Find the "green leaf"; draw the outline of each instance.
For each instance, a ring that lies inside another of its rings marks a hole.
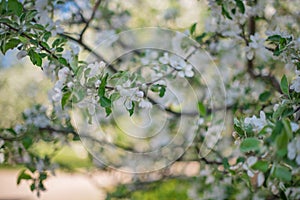
[[[232,18],[229,13],[224,6],[223,4],[222,6],[222,15],[231,20],[232,20]]]
[[[103,95],[100,99],[100,105],[105,108],[110,107],[111,107],[111,100],[104,96]]]
[[[285,120],[282,120],[285,130],[289,139],[292,139],[293,137],[293,135],[290,122],[288,119],[283,119]]]
[[[64,109],[64,108],[70,97],[72,93],[69,91],[67,92],[65,92],[62,97],[61,101],[61,105],[63,109]]]
[[[37,53],[32,50],[34,49],[30,49],[28,53],[29,56],[31,61],[34,65],[41,66],[42,64],[42,60],[41,56]]]
[[[286,182],[290,182],[292,179],[292,175],[289,169],[290,168],[288,168],[284,166],[276,166],[274,171],[273,173],[273,177],[275,177],[281,180],[282,181]]]
[[[33,191],[35,190],[35,184],[33,182],[30,186],[30,190]]]
[[[279,42],[282,37],[279,35],[271,35],[273,36],[269,36],[267,39],[267,41],[270,41],[275,43]]]
[[[224,169],[229,169],[230,167],[230,165],[227,158],[223,158],[222,164],[223,162]]]
[[[105,94],[105,87],[107,82],[108,74],[107,72],[103,78],[102,77],[101,84],[99,86],[98,90],[98,94],[100,98],[104,96]]]
[[[33,143],[33,141],[31,137],[27,136],[22,139],[23,146],[24,144],[25,149],[28,149]]]
[[[135,104],[132,100],[132,108],[131,109],[127,109],[131,117],[133,115],[134,111]]]
[[[261,93],[259,97],[259,100],[264,102],[268,100],[270,98],[271,94],[272,93],[268,91],[264,91],[266,92]]]
[[[43,38],[45,41],[49,41],[48,40],[51,36],[51,32],[45,32]]]
[[[273,116],[273,119],[277,120],[280,116],[281,118],[281,116],[284,111],[288,106],[287,104],[283,104],[279,105],[279,106],[275,112],[274,111],[272,118]]]
[[[5,42],[2,48],[2,53],[5,54],[9,49],[13,49],[18,46],[21,42],[20,40],[15,38],[11,38],[6,44]]]
[[[29,180],[33,178],[28,174],[24,171],[27,171],[25,169],[21,171],[18,176],[17,181],[17,185],[19,185],[22,179],[23,180]]]
[[[0,18],[0,23],[5,23],[10,24],[14,23],[12,21],[6,18]]]
[[[8,11],[10,11],[17,15],[18,16],[20,16],[22,14],[23,8],[21,3],[17,0],[8,0]]]
[[[240,12],[244,14],[245,12],[245,8],[244,3],[240,0],[236,0],[236,4],[240,11]]]
[[[280,85],[281,90],[284,94],[289,95],[289,87],[287,79],[288,78],[284,75],[281,80]]]
[[[197,23],[195,23],[191,26],[190,30],[190,34],[193,35],[196,29]]]
[[[202,43],[203,41],[203,39],[206,35],[205,31],[203,34],[202,32],[202,34],[197,36],[195,39],[198,43]]]
[[[47,173],[45,172],[41,172],[39,176],[40,181],[42,181],[46,179],[47,179]]]
[[[166,90],[166,86],[162,85],[161,85],[159,93],[159,97],[163,97],[165,94]]]
[[[59,47],[55,49],[57,50],[55,51],[59,52],[63,52],[64,49],[61,47]]]
[[[258,170],[265,173],[265,171],[266,173],[269,167],[269,163],[266,161],[265,161],[260,160],[256,162],[251,168],[255,170]]]
[[[106,114],[106,116],[109,116],[112,112],[112,111],[111,107],[107,107],[105,108]]]
[[[234,118],[234,129],[239,135],[240,136],[242,137],[245,136],[245,131],[242,129],[240,121],[238,119]]]
[[[278,135],[276,139],[277,152],[276,152],[279,157],[284,157],[287,153],[287,147],[289,140],[289,139],[288,135],[286,131],[282,131],[281,134]]]
[[[66,59],[62,57],[59,57],[58,60],[62,65],[67,66],[68,66],[68,63]]]
[[[115,101],[120,98],[120,94],[116,92],[116,93],[111,94],[110,98],[112,102]]]
[[[271,135],[268,139],[269,142],[271,142],[275,141],[278,135],[281,134],[282,131],[284,126],[282,122],[281,121],[277,121]]]
[[[260,149],[260,142],[257,138],[251,137],[253,138],[247,138],[243,140],[240,146],[240,150],[245,153],[246,152],[252,151],[256,151]]]
[[[201,117],[202,116],[206,116],[207,110],[206,112],[206,108],[202,102],[198,102],[198,111]]]

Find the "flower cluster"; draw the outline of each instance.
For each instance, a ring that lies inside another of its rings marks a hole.
[[[181,77],[189,77],[189,78],[194,76],[193,67],[192,65],[187,63],[181,58],[177,56],[173,55],[169,56],[169,54],[165,52],[163,56],[159,58],[160,63],[167,65],[169,64],[170,66],[178,71],[178,76]]]
[[[264,112],[265,111],[260,111],[260,118],[258,118],[255,116],[254,116],[250,118],[251,117],[246,117],[244,121],[245,125],[248,126],[246,125],[251,125],[253,129],[253,131],[259,132],[261,130],[267,125],[266,116]]]

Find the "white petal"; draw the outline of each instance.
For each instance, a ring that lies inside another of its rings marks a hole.
[[[194,76],[194,72],[191,70],[187,70],[189,71],[185,71],[186,78],[187,77],[193,77]]]
[[[246,163],[247,161],[248,166],[250,166],[250,167],[256,163],[257,161],[257,157],[251,156],[247,159]]]
[[[183,71],[179,71],[181,72],[178,72],[178,76],[182,78],[186,75],[185,74]]]
[[[254,178],[254,173],[250,170],[247,171],[248,176],[252,178],[253,176]]]
[[[296,162],[299,166],[300,164],[300,155],[297,155],[296,160]]]
[[[253,50],[249,50],[251,51],[248,51],[246,55],[249,61],[250,60],[252,59],[254,55],[254,51]]]
[[[265,178],[263,173],[261,172],[260,172],[257,177],[257,186],[260,187],[264,182]]]
[[[0,164],[4,162],[5,158],[4,159],[4,154],[2,153],[0,153]]]
[[[289,123],[291,124],[291,128],[293,132],[295,132],[299,129],[299,125],[293,122]]]

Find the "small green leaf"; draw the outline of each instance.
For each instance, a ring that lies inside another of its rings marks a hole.
[[[59,57],[58,60],[62,65],[67,66],[68,66],[68,63],[66,59],[62,57]]]
[[[27,174],[25,169],[21,171],[18,176],[17,181],[17,185],[19,185],[22,179],[23,180],[29,180],[33,178],[28,174]]]
[[[283,130],[281,133],[281,134],[278,135],[276,139],[277,152],[276,152],[279,157],[284,157],[287,153],[287,147],[289,140],[289,138],[287,132]]]
[[[26,150],[27,149],[33,144],[33,141],[31,137],[27,136],[23,138],[22,142]]]
[[[234,130],[240,135],[238,136],[242,136],[242,138],[245,134],[245,131],[242,129],[240,121],[236,118],[234,118]]]
[[[244,14],[245,12],[245,8],[244,3],[240,0],[236,0],[236,4],[240,11],[240,12]]]
[[[110,98],[112,102],[115,101],[120,98],[120,94],[116,92],[116,93],[111,94]]]
[[[42,181],[46,179],[47,177],[47,173],[45,172],[41,172],[39,176],[40,181]]]
[[[159,97],[163,97],[165,94],[166,90],[166,86],[162,85],[161,86],[159,92]]]
[[[22,14],[23,8],[22,4],[17,0],[9,0],[8,3],[8,11],[10,11],[17,15],[18,16],[20,16]]]
[[[191,26],[190,30],[190,34],[193,35],[196,29],[197,23],[195,23]]]
[[[231,20],[232,20],[232,18],[229,13],[224,6],[223,4],[222,6],[222,15]]]
[[[99,86],[98,90],[98,94],[100,98],[104,96],[105,94],[105,89],[107,81],[108,75],[108,74],[107,72],[103,78],[102,77],[101,84]]]
[[[205,31],[203,34],[202,32],[202,34],[197,36],[195,39],[198,43],[202,43],[203,41],[203,39],[206,35]]]
[[[256,162],[251,168],[255,170],[258,170],[262,172],[266,172],[267,171],[269,167],[269,163],[266,161],[265,161],[260,160]]]
[[[100,99],[100,105],[105,108],[110,107],[111,107],[111,100],[104,96],[103,95]]]
[[[35,184],[33,182],[30,186],[30,190],[33,191],[35,190]]]
[[[42,64],[42,60],[41,56],[32,49],[30,49],[28,53],[29,56],[31,61],[34,65],[41,66]]]
[[[289,95],[289,87],[287,77],[284,75],[281,80],[280,85],[281,90],[284,94]]]
[[[70,97],[72,93],[69,91],[67,92],[65,92],[62,97],[61,101],[61,105],[63,109],[64,109],[64,108]]]
[[[267,41],[275,42],[275,43],[280,41],[281,38],[283,38],[279,35],[271,35],[273,36],[269,36],[267,39]]]
[[[257,138],[251,137],[253,138],[247,138],[243,140],[240,146],[240,150],[245,153],[246,152],[252,151],[256,151],[260,149],[260,142]]]
[[[267,140],[270,142],[274,142],[279,134],[281,134],[282,131],[284,126],[282,122],[281,121],[277,121],[271,135]]]
[[[18,46],[21,42],[20,40],[15,38],[11,38],[6,44],[5,42],[2,48],[2,53],[5,54],[9,49],[13,49]]]
[[[266,92],[261,93],[259,97],[259,100],[264,102],[268,100],[270,98],[271,94],[272,93],[268,91],[264,91]]]
[[[223,158],[222,164],[223,162],[224,169],[229,169],[230,167],[230,165],[227,158]]]
[[[132,101],[132,108],[131,109],[127,109],[129,113],[130,116],[132,116],[134,112],[135,103]]]
[[[198,111],[201,117],[202,116],[206,116],[207,110],[206,112],[206,108],[202,102],[198,102]]]
[[[280,116],[281,118],[281,116],[285,109],[287,109],[288,105],[286,104],[280,104],[275,112],[274,111],[272,118],[273,116],[273,119],[277,120]]]
[[[112,112],[112,111],[111,107],[107,107],[105,108],[106,114],[106,116],[109,116]]]
[[[276,166],[274,171],[273,173],[273,177],[275,177],[281,180],[282,181],[286,182],[290,182],[292,179],[292,175],[290,171],[287,167],[283,166]]]

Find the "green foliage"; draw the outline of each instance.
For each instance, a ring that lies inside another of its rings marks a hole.
[[[257,151],[260,149],[261,143],[257,138],[247,138],[243,140],[240,146],[240,149],[242,152]]]
[[[200,115],[200,116],[205,117],[207,113],[206,108],[202,102],[198,102],[198,111]]]
[[[282,91],[284,94],[289,95],[289,87],[287,79],[288,78],[284,75],[281,80],[280,85],[280,87]]]

